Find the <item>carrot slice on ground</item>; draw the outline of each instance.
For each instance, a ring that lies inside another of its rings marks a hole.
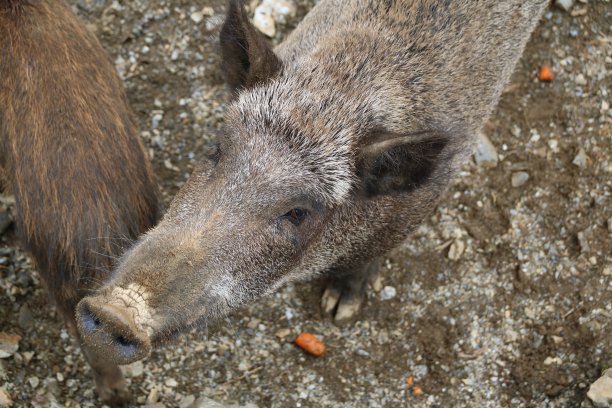
[[[543,81],[548,82],[553,80],[554,79],[554,75],[550,66],[546,65],[542,65],[539,71],[539,77],[540,81]]]
[[[295,344],[301,348],[308,353],[316,357],[322,356],[325,352],[325,344],[310,333],[302,332],[295,340]]]

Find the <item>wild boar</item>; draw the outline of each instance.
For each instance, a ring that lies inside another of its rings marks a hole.
[[[331,278],[321,305],[339,321],[353,316],[361,304],[366,284],[377,272],[376,260],[408,236],[437,203],[456,170],[470,153],[475,136],[495,106],[545,6],[546,0],[473,1],[403,0],[375,1],[321,0],[288,38],[273,51],[254,29],[238,1],[231,1],[221,35],[224,69],[236,97],[226,110],[225,131],[216,154],[197,168],[172,203],[162,221],[121,258],[115,277],[94,296],[84,298],[77,307],[79,328],[87,344],[119,363],[127,363],[146,356],[153,346],[183,330],[211,320],[295,280],[326,274]]]
[[[17,231],[33,258],[52,299],[72,330],[76,335],[75,308],[82,296],[90,294],[111,276],[115,260],[126,246],[155,224],[159,213],[156,182],[132,118],[121,82],[110,60],[95,36],[81,24],[63,0],[0,0],[0,171],[5,189],[15,195]],[[109,360],[100,358],[85,346],[83,350],[92,368],[100,398],[111,403],[121,403],[129,397],[118,366]]]

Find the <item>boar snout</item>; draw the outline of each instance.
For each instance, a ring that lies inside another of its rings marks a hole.
[[[151,350],[151,345],[147,331],[137,323],[138,311],[135,307],[113,303],[103,296],[86,297],[77,305],[76,318],[80,333],[89,348],[93,350],[98,355],[118,364],[127,364],[143,358],[149,355]]]

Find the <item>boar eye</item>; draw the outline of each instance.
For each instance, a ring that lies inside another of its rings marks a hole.
[[[295,225],[297,226],[301,224],[307,216],[308,214],[307,210],[300,208],[294,208],[282,216],[282,218],[285,218]]]

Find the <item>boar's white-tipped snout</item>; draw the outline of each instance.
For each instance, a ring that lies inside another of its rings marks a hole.
[[[109,297],[103,294],[84,298],[77,306],[76,317],[78,328],[85,346],[99,355],[118,364],[127,364],[150,355],[151,348],[149,323],[150,319],[150,313],[143,292],[129,288],[114,288]]]

